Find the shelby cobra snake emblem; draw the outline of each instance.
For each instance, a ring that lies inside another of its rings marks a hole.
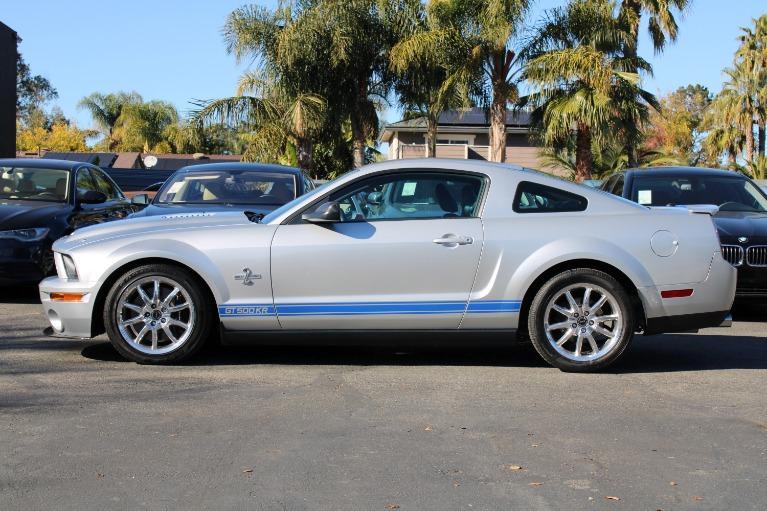
[[[242,273],[234,276],[234,280],[241,281],[245,285],[253,285],[253,280],[257,280],[262,278],[262,274],[254,274],[250,269],[246,267],[247,268],[243,268]]]

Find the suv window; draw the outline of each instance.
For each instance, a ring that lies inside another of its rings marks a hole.
[[[579,195],[536,183],[524,181],[518,185],[513,204],[513,210],[518,213],[539,213],[562,212],[571,212],[584,211],[588,204],[587,199]]]
[[[459,174],[428,172],[409,172],[380,176],[358,182],[346,187],[330,196],[329,200],[333,200],[339,203],[343,222],[387,220],[448,218],[466,218],[478,216],[478,207],[483,178],[478,176]]]
[[[90,171],[96,185],[96,189],[106,195],[108,200],[119,199],[121,195],[116,188],[110,179],[106,177],[104,173],[99,169],[91,168]]]

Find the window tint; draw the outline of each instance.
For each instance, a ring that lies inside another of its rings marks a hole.
[[[409,172],[382,176],[355,183],[330,196],[330,200],[339,202],[343,222],[355,221],[442,218],[457,218],[476,217],[483,179],[477,176],[428,172]]]
[[[90,169],[91,175],[95,183],[96,189],[106,195],[108,200],[112,200],[121,198],[120,194],[110,179],[107,178],[101,170],[95,169]]]
[[[609,191],[613,194],[620,196],[624,195],[623,194],[624,180],[624,174],[619,174],[617,177],[613,186]]]
[[[70,172],[66,170],[38,168],[8,167],[0,167],[0,199],[38,200],[43,201],[66,201],[68,194]]]
[[[648,175],[636,176],[633,181],[631,200],[647,206],[662,206],[708,204],[719,206],[721,211],[754,211],[763,212],[767,211],[767,197],[755,186],[749,181],[742,178],[717,175],[682,175],[674,176],[662,175],[652,176],[648,170]]]
[[[196,171],[177,173],[170,177],[157,197],[155,203],[220,204],[236,204],[282,206],[296,198],[296,179],[294,175],[256,170],[216,170],[203,172]]]
[[[587,199],[579,195],[551,187],[535,183],[522,181],[519,185],[515,196],[513,208],[515,212],[522,213],[572,212],[585,210],[588,203]]]
[[[613,188],[616,180],[617,180],[617,175],[612,175],[608,180],[604,182],[600,188],[604,191],[612,193]]]
[[[91,176],[90,170],[86,168],[80,168],[77,172],[76,186],[78,195],[79,195],[87,191],[99,191],[95,184]]]

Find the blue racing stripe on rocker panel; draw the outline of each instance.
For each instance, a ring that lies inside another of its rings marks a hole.
[[[369,315],[428,314],[496,313],[515,312],[520,310],[521,301],[476,301],[468,303],[457,301],[451,302],[445,301],[423,302],[374,302],[318,303],[280,304],[275,305],[267,304],[246,304],[224,305],[218,307],[219,317],[293,316]]]

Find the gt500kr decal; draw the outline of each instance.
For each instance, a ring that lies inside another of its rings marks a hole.
[[[484,301],[472,301],[467,306],[466,302],[435,301],[431,302],[369,302],[278,304],[274,305],[266,304],[242,304],[218,306],[219,317],[294,316],[359,315],[439,314],[488,313],[503,313],[519,311],[522,302],[515,300],[506,300]]]

